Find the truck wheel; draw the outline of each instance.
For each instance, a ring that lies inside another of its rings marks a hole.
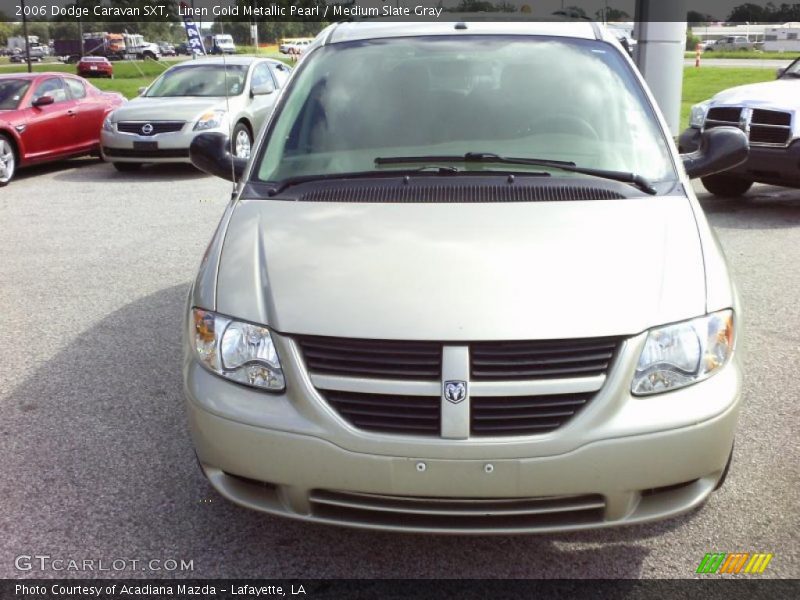
[[[132,163],[114,162],[113,165],[118,171],[123,172],[133,172],[138,170],[142,167],[142,163]]]
[[[702,183],[709,192],[717,196],[736,197],[742,196],[752,187],[753,181],[729,175],[721,174],[701,178]]]
[[[0,134],[0,187],[6,186],[12,179],[16,172],[17,158],[15,149],[11,141],[7,136]]]

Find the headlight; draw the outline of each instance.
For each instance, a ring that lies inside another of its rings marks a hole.
[[[112,132],[114,131],[114,127],[111,118],[111,114],[109,114],[105,119],[102,124],[102,129],[106,131]]]
[[[725,365],[732,353],[734,342],[734,331],[733,312],[729,309],[689,321],[654,329],[649,332],[645,346],[640,357],[631,387],[632,393],[636,395],[650,395],[677,389],[704,380],[712,375]]]
[[[200,116],[195,125],[194,130],[199,131],[219,128],[222,126],[225,116],[225,111],[221,110],[212,110],[214,111],[209,111]]]
[[[282,391],[285,387],[285,380],[275,347],[268,329],[264,327],[238,321],[199,309],[193,309],[193,331],[195,352],[202,363],[213,372],[224,377],[247,385],[272,391]]]
[[[691,110],[690,125],[691,127],[699,129],[703,127],[710,104],[708,101],[693,106]]]

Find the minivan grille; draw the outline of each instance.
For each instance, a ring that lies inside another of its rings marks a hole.
[[[476,436],[506,436],[543,434],[557,429],[564,425],[592,399],[594,393],[565,394],[545,396],[480,397],[472,396],[471,401],[471,433]]]
[[[407,380],[438,380],[441,374],[442,345],[437,343],[374,340],[320,337],[303,336],[298,339],[308,370],[312,372],[353,377],[364,377]]]
[[[607,370],[620,339],[616,338],[548,341],[483,342],[470,345],[471,371],[472,381],[501,380],[527,380],[545,378],[583,377],[604,374]]]
[[[441,411],[442,359],[444,344],[433,342],[371,340],[307,336],[295,337],[312,380],[329,406],[349,424],[362,430],[392,434],[437,437],[442,429]],[[483,382],[495,388],[506,383],[528,385],[541,380],[563,380],[556,385],[567,387],[560,393],[544,392],[540,395],[506,393],[501,390],[484,395],[479,387],[470,387],[470,436],[497,437],[545,434],[564,426],[593,399],[609,367],[622,338],[596,338],[592,339],[497,342],[476,342],[469,345],[469,384]],[[569,388],[571,381],[583,386],[594,377],[598,381],[595,391],[572,393]]]
[[[438,435],[440,430],[440,398],[424,396],[400,396],[384,394],[372,394],[349,392],[327,391],[325,393],[328,403],[347,421],[358,428],[371,431],[425,435]]]
[[[186,123],[183,121],[155,121],[153,122],[121,122],[117,123],[117,129],[119,132],[128,133],[146,136],[150,136],[164,133],[177,132],[181,130]]]

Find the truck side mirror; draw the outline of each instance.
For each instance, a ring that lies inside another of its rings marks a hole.
[[[749,140],[743,131],[735,127],[716,127],[703,132],[698,150],[692,153],[681,155],[685,170],[690,179],[700,178],[731,169],[745,162],[749,155]]]

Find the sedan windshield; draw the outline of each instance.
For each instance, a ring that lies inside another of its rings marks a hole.
[[[213,97],[234,96],[243,93],[247,69],[246,65],[227,65],[218,64],[190,65],[173,68],[166,72],[147,90],[145,97]]]
[[[298,178],[399,169],[392,157],[435,157],[434,165],[446,161],[458,169],[540,171],[541,167],[493,164],[488,160],[459,162],[440,158],[480,154],[567,162],[580,168],[633,173],[652,182],[674,180],[675,172],[666,138],[645,95],[629,64],[616,49],[603,42],[543,37],[500,36],[448,36],[387,39],[331,45],[315,51],[292,84],[288,96],[273,125],[254,172],[261,181],[279,182]],[[552,169],[552,176],[577,176],[574,172]]]
[[[22,99],[30,85],[30,81],[19,79],[4,79],[0,81],[0,110],[14,110],[18,108]]]

